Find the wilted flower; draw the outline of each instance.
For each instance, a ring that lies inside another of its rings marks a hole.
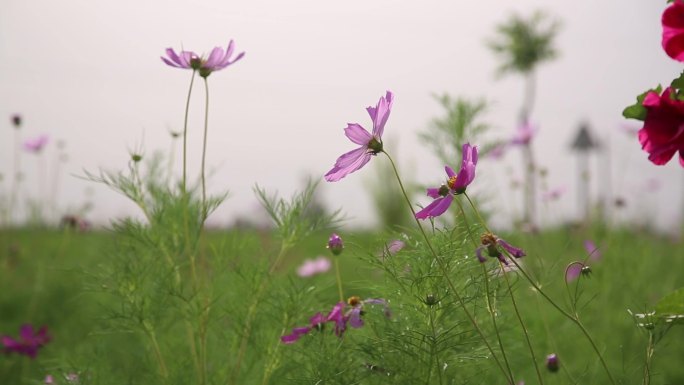
[[[475,168],[477,163],[478,155],[477,147],[467,143],[462,146],[463,151],[461,167],[457,175],[449,166],[445,166],[445,170],[448,176],[447,183],[438,188],[427,188],[427,195],[436,199],[416,214],[416,218],[421,219],[425,219],[429,217],[436,217],[444,213],[452,203],[454,195],[461,194],[465,192],[468,185],[474,180],[475,174]]]
[[[517,132],[511,140],[511,145],[529,145],[535,134],[538,129],[528,121],[526,121],[518,127]]]
[[[0,340],[4,346],[6,353],[14,352],[19,354],[26,355],[33,359],[36,357],[38,350],[51,340],[51,336],[48,334],[46,325],[40,328],[37,333],[34,331],[34,327],[30,324],[23,324],[20,329],[19,338],[17,339],[7,336],[3,336]]]
[[[578,278],[580,275],[584,275],[585,277],[589,277],[592,271],[590,266],[582,262],[576,261],[570,264],[566,269],[565,274],[565,278],[566,282],[571,282]]]
[[[391,110],[393,99],[393,92],[387,91],[385,97],[381,97],[375,107],[366,107],[373,123],[372,134],[357,123],[349,123],[345,130],[345,134],[352,142],[362,146],[340,156],[337,160],[333,168],[325,174],[326,181],[332,182],[339,181],[347,175],[358,170],[370,161],[371,157],[383,151],[382,135]]]
[[[36,138],[28,140],[24,143],[24,150],[35,153],[39,153],[49,141],[49,137],[46,135],[42,135]]]
[[[667,55],[676,60],[684,63],[684,2],[679,0],[675,0],[663,13],[661,20],[663,32],[662,33],[662,45]]]
[[[168,58],[160,57],[167,65],[178,68],[198,70],[200,75],[205,78],[209,76],[212,72],[223,69],[241,59],[245,53],[241,52],[232,60],[230,60],[234,50],[234,44],[231,39],[225,51],[220,47],[215,47],[206,58],[200,56],[192,51],[181,51],[177,54],[172,48],[167,48],[166,51]]]
[[[327,247],[333,254],[334,255],[338,255],[343,251],[344,245],[343,247],[343,242],[341,237],[335,233],[332,233],[328,241]]]
[[[15,128],[19,129],[22,123],[22,116],[19,114],[13,114],[11,117],[12,124],[13,124]]]
[[[546,365],[547,369],[551,372],[557,372],[559,369],[559,363],[558,358],[556,354],[548,354],[546,358]]]
[[[513,246],[504,240],[489,232],[481,235],[481,245],[476,250],[476,255],[479,261],[482,263],[486,262],[486,258],[482,254],[482,250],[486,251],[488,256],[496,258],[506,265],[508,265],[508,262],[498,246],[500,246],[513,257],[520,258],[526,255],[524,250]]]
[[[638,138],[644,151],[649,153],[648,160],[657,165],[663,165],[669,162],[674,155],[679,151],[679,163],[684,168],[684,102],[677,98],[672,88],[668,87],[660,95],[652,90],[645,95],[642,104],[647,111],[643,127],[638,132]]]
[[[307,259],[297,270],[297,274],[301,277],[308,277],[322,273],[327,272],[331,267],[331,262],[327,257],[320,256],[315,259],[311,260]]]

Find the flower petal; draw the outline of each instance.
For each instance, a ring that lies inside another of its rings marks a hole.
[[[436,217],[444,213],[448,208],[452,202],[454,196],[450,195],[436,199],[422,210],[416,213],[416,219],[425,219],[428,217]]]
[[[362,147],[343,154],[343,155],[338,158],[335,165],[325,176],[326,181],[332,182],[339,181],[347,175],[361,168],[370,161],[372,155],[368,153],[366,147]]]
[[[510,244],[504,240],[502,239],[498,239],[497,242],[500,245],[515,258],[520,258],[526,255],[526,253],[520,248],[515,247]]]
[[[372,132],[374,137],[381,138],[384,131],[384,127],[388,119],[391,109],[393,101],[393,94],[391,91],[387,91],[385,97],[381,97],[377,104],[375,108],[371,107],[368,107],[367,110],[373,122],[373,128]]]
[[[372,135],[360,125],[356,123],[348,123],[348,125],[345,129],[345,134],[350,140],[356,144],[360,145],[365,146],[371,141]]]
[[[359,328],[363,326],[364,324],[363,320],[361,318],[361,307],[357,307],[353,309],[352,309],[349,315],[349,324],[354,328]]]
[[[439,192],[440,192],[440,188],[428,188],[427,191],[427,196],[428,196],[434,199],[440,198],[441,196]]]

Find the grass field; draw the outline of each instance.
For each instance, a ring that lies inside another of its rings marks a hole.
[[[47,325],[53,338],[40,352],[36,360],[16,355],[0,355],[0,376],[3,384],[39,384],[49,374],[65,383],[67,374],[78,373],[80,383],[163,383],[156,374],[154,355],[134,328],[111,328],[121,302],[103,288],[113,282],[105,278],[117,267],[116,249],[122,247],[122,236],[106,231],[81,233],[71,230],[6,230],[1,233],[0,276],[0,334],[15,335],[21,324]],[[578,307],[582,320],[597,342],[618,382],[625,384],[641,383],[647,344],[646,333],[637,326],[628,312],[645,313],[664,295],[684,285],[684,247],[670,239],[640,231],[596,227],[590,230],[555,229],[532,235],[511,235],[506,239],[527,249],[524,265],[541,286],[564,307],[569,303],[563,277],[566,264],[588,256],[581,244],[586,239],[592,239],[600,246],[601,259],[592,262],[592,275],[580,282]],[[600,367],[587,342],[576,328],[558,313],[519,276],[513,276],[515,295],[538,355],[557,353],[563,369],[561,373],[544,373],[549,383],[604,383]],[[381,269],[368,263],[369,249],[381,250],[385,237],[381,234],[345,234],[346,250],[340,259],[346,292],[366,296],[380,292],[389,302],[393,315],[390,322],[401,323],[403,309],[397,305],[412,302],[400,297],[414,294],[398,291]],[[315,233],[288,252],[274,277],[278,286],[297,291],[292,297],[307,292],[315,293],[314,303],[333,303],[337,295],[333,272],[311,278],[298,278],[293,271],[303,259],[325,253],[327,234]],[[259,265],[276,243],[271,232],[232,231],[206,233],[202,247],[208,260],[219,256],[234,265],[225,267],[235,273],[243,268],[238,264]],[[534,369],[506,296],[502,295],[497,305],[503,341],[516,376],[534,384]],[[657,346],[652,366],[653,384],[684,384],[682,329],[674,327]],[[459,382],[428,376],[427,383],[495,383],[497,373],[491,368],[482,372],[482,366],[462,359]],[[285,355],[280,360],[269,383],[318,383],[296,371]],[[170,357],[179,346],[176,326],[166,325],[156,333],[163,350]],[[245,383],[262,382],[263,358],[249,354]],[[217,282],[211,289],[217,299],[231,291],[245,292],[248,281]],[[345,337],[341,343],[369,340],[379,333],[389,333],[365,327]],[[236,351],[227,342],[214,341],[209,350],[218,355],[231,355]],[[172,364],[190,372],[191,358],[179,350]],[[394,383],[383,375],[364,377],[359,383]],[[207,383],[221,383],[218,368],[210,368]],[[230,333],[235,324],[220,319],[213,327],[225,328],[222,333]],[[290,327],[306,322],[309,312],[286,323]],[[374,363],[390,373],[401,370],[390,362],[382,364]],[[347,357],[358,371],[376,372]],[[411,245],[407,241],[407,247],[396,256],[398,262],[403,253],[409,261]],[[193,383],[178,374],[168,383]],[[280,320],[273,320],[271,329],[281,330]],[[301,347],[281,346],[301,354]],[[237,239],[241,245],[239,251],[230,247]],[[447,363],[458,367],[459,361]],[[338,383],[330,379],[321,383]]]

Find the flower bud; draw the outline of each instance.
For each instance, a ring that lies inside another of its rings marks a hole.
[[[549,354],[546,358],[546,366],[549,371],[554,373],[558,371],[559,369],[559,362],[558,358],[556,354]]]
[[[338,255],[342,252],[344,247],[343,244],[341,237],[335,233],[332,233],[328,241],[327,248],[331,251],[333,255]]]
[[[15,128],[19,129],[22,123],[22,116],[18,114],[15,114],[10,117]]]

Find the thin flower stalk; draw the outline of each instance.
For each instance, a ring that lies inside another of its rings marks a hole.
[[[589,342],[600,361],[603,368],[613,385],[617,385],[598,347],[586,328],[580,320],[577,313],[571,314],[562,308],[545,293],[542,289],[529,275],[517,261],[515,257],[509,254],[508,251],[504,249],[504,253],[508,253],[511,261],[515,264],[517,271],[520,271],[526,279],[533,287],[538,292],[554,307],[564,316],[577,325]],[[487,226],[477,208],[467,194],[464,194],[478,217],[482,225],[489,231]]]
[[[401,190],[404,197],[411,211],[421,233],[434,258],[437,262],[445,277],[450,288],[467,317],[491,354],[497,365],[501,371],[510,383],[515,383],[510,368],[506,369],[504,367],[483,333],[478,324],[468,309],[463,299],[460,295],[449,275],[448,271],[442,260],[438,256],[419,220],[404,187],[395,164],[390,155],[385,151],[383,151],[389,160],[391,164]]]
[[[204,81],[205,89],[205,116],[204,123],[203,146],[202,150],[201,173],[202,195],[202,222],[204,222],[208,214],[206,204],[206,191],[205,164],[206,154],[207,140],[208,130],[209,108],[209,93],[208,82],[207,77],[203,77]]]

